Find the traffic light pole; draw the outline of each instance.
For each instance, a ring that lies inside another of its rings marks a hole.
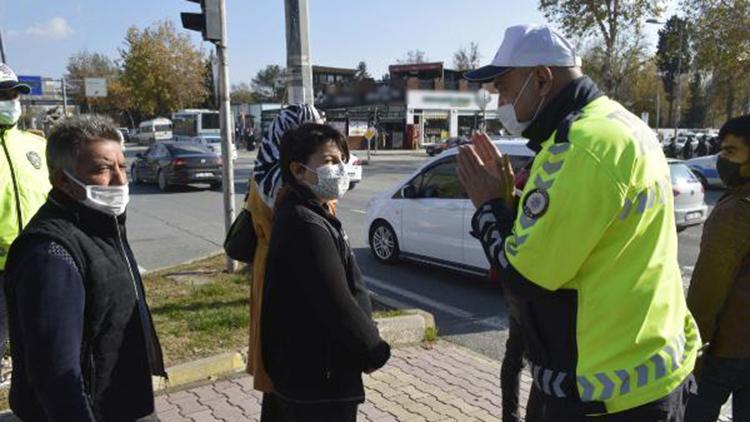
[[[219,84],[220,122],[222,145],[223,177],[223,196],[225,232],[228,232],[235,218],[235,204],[234,167],[232,157],[232,141],[233,131],[231,125],[231,116],[227,51],[227,33],[225,0],[220,0],[219,5],[222,39],[215,44],[219,66]],[[236,262],[227,256],[226,261],[226,270],[231,273],[235,271],[237,267]]]

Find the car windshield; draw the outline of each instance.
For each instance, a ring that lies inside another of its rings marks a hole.
[[[203,130],[212,129],[220,129],[220,122],[218,113],[205,113],[200,115],[202,120],[201,125]]]
[[[671,179],[673,185],[677,185],[687,183],[693,183],[697,182],[697,179],[689,168],[689,167],[684,164],[680,163],[674,163],[670,165]]]
[[[215,137],[205,137],[206,142],[210,144],[217,144],[221,143],[221,138]]]
[[[173,155],[194,154],[203,154],[212,153],[205,146],[198,144],[182,144],[180,145],[168,145],[168,148]]]

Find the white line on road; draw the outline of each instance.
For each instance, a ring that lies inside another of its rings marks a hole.
[[[356,209],[350,209],[351,212],[362,214],[367,214],[367,211]]]
[[[369,286],[384,290],[401,297],[406,298],[423,306],[431,308],[460,319],[464,319],[472,323],[494,330],[498,330],[507,329],[507,325],[502,317],[499,316],[486,318],[481,318],[469,312],[451,305],[425,297],[414,292],[398,287],[392,285],[376,278],[369,276],[364,276],[365,281]]]

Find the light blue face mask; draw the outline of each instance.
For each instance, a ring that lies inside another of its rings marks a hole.
[[[118,216],[124,213],[129,202],[129,185],[113,186],[86,185],[70,173],[64,170],[69,179],[84,189],[86,193],[86,198],[80,202],[92,209],[115,216]]]
[[[16,98],[17,99],[11,100],[0,101],[0,125],[5,126],[12,126],[16,124],[21,117],[22,111],[20,99]]]

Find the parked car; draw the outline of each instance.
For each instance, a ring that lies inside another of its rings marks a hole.
[[[179,142],[190,142],[200,144],[204,146],[209,150],[221,156],[222,151],[221,136],[217,135],[200,135],[190,138],[186,138],[189,140],[185,141],[180,140]],[[231,146],[231,156],[232,160],[236,160],[238,157],[237,147],[233,144]]]
[[[148,148],[145,153],[138,153],[136,160],[131,167],[130,179],[134,184],[145,183],[157,183],[160,189],[165,192],[175,185],[185,185],[195,183],[208,183],[213,190],[222,186],[222,169],[223,165],[221,157],[200,144],[193,143],[157,142]]]
[[[713,187],[717,187],[724,188],[725,186],[718,173],[716,166],[716,162],[718,155],[715,154],[706,156],[694,158],[686,161],[686,165],[690,168],[704,187],[706,189]]]
[[[117,129],[121,134],[124,142],[131,142],[130,130],[127,128],[122,127]]]
[[[402,182],[371,200],[368,206],[367,222],[365,227],[371,250],[377,260],[384,263],[395,263],[401,258],[481,275],[488,274],[489,266],[479,241],[470,235],[472,218],[475,208],[467,196],[456,174],[458,149],[452,148],[428,162]],[[519,171],[531,160],[534,154],[522,141],[492,141],[503,153],[509,156],[514,170]]]
[[[428,155],[432,157],[441,153],[446,150],[471,143],[471,140],[463,136],[457,137],[449,138],[442,142],[431,145],[427,145],[425,149]]]
[[[701,224],[706,221],[708,214],[708,208],[704,200],[705,194],[704,187],[684,161],[668,159],[674,198],[674,209],[676,226],[678,231],[682,231],[688,227]]]
[[[350,152],[350,156],[348,162],[345,163],[350,180],[349,190],[352,190],[362,179],[362,162],[357,156]]]

